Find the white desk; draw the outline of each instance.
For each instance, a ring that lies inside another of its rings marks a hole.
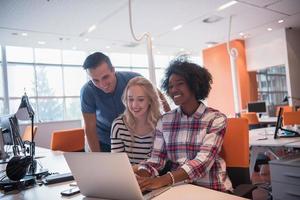
[[[254,170],[255,162],[259,153],[263,153],[269,151],[274,152],[274,149],[278,148],[287,147],[299,147],[300,139],[300,137],[282,138],[274,139],[275,127],[266,127],[268,128],[264,128],[254,129],[249,131],[249,143],[251,152],[250,161],[250,174],[251,176]]]
[[[232,195],[216,191],[201,187],[188,184],[183,185],[175,186],[170,189],[162,194],[154,198],[154,200],[181,200],[185,199],[194,200],[202,199],[209,200],[221,200],[225,199],[236,200],[240,200],[245,199]],[[30,200],[51,199],[63,199],[82,200],[95,199],[93,198],[87,198],[79,194],[69,197],[61,197],[60,192],[70,187],[69,185],[72,181],[67,182],[49,185],[48,186],[44,185],[40,186],[36,185],[33,187],[22,191],[16,194],[4,194],[0,190],[0,199],[3,200],[26,199]],[[59,172],[63,173],[70,172],[70,170],[61,152],[54,152],[50,150],[41,148],[37,148],[37,156],[45,156],[45,158],[39,159],[43,166],[49,170],[49,172]],[[4,165],[0,165],[0,169],[4,169]]]
[[[275,125],[277,121],[277,117],[260,117],[259,119],[259,123],[263,125],[265,124],[266,125]]]

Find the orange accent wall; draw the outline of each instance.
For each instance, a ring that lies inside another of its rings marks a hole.
[[[231,73],[230,60],[229,56],[227,52],[226,44],[222,44],[217,46],[203,50],[203,59],[204,67],[208,69],[211,74],[212,74],[213,80],[212,88],[209,96],[207,100],[209,106],[213,107],[228,115],[232,116],[235,114],[234,107],[233,90]],[[241,106],[240,110],[241,109],[247,109],[247,103],[254,98],[251,94],[250,83],[250,78],[249,74],[247,70],[245,50],[245,44],[243,40],[234,40],[230,42],[230,47],[238,49],[238,55],[236,63],[237,68],[238,80],[238,89]]]

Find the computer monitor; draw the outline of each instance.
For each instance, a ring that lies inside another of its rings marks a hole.
[[[20,133],[19,128],[18,121],[15,115],[11,114],[13,115],[8,115],[0,116],[0,126],[2,131],[3,141],[4,145],[12,145],[17,142],[16,141],[15,139],[20,137]],[[17,143],[16,145],[18,145]]]
[[[266,102],[262,101],[258,102],[252,102],[248,103],[248,112],[264,113],[268,112],[267,111],[266,106]]]

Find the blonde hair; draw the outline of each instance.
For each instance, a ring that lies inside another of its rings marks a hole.
[[[138,77],[132,78],[128,83],[123,93],[122,97],[122,101],[125,106],[125,110],[123,116],[124,122],[127,127],[130,131],[130,132],[134,132],[136,124],[134,118],[134,117],[128,108],[127,94],[130,87],[135,86],[140,86],[144,91],[149,100],[149,109],[147,113],[147,121],[152,129],[153,131],[156,126],[158,120],[161,116],[159,99],[157,91],[150,81],[143,77],[139,76]]]

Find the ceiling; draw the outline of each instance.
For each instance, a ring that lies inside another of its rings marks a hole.
[[[218,7],[231,0],[134,0],[132,4],[132,11],[133,29],[137,36],[141,36],[145,32],[150,33],[153,38],[153,54],[176,55],[183,51],[198,56],[202,49],[207,47],[208,42],[222,43],[227,41],[229,29],[229,16],[232,16],[231,31],[230,39],[242,38],[241,31],[249,38],[268,33],[267,28],[272,27],[273,31],[287,27],[300,28],[300,0],[240,0],[231,7],[218,11]],[[130,33],[128,0],[0,0],[0,44],[46,48],[73,49],[89,51],[96,51],[146,54],[146,41],[135,42]],[[222,19],[214,23],[204,23],[203,20],[212,16],[218,16]],[[88,28],[96,24],[96,29],[88,33]],[[182,24],[181,28],[173,32],[172,28]],[[279,19],[284,19],[283,23],[278,23]],[[37,44],[41,40],[46,44]],[[22,36],[22,33],[27,33],[27,36]]]

